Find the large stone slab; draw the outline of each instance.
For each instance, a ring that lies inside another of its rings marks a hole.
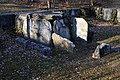
[[[31,39],[35,41],[43,44],[49,46],[51,45],[51,40],[52,28],[50,22],[45,19],[41,19],[43,18],[38,14],[26,15],[28,14],[20,14],[19,16],[18,14],[16,21],[17,31],[18,33],[22,33],[24,36],[25,37]]]
[[[39,27],[39,22],[37,16],[33,15],[32,19],[31,17],[30,30],[30,39],[35,40],[37,40],[39,42],[37,39],[41,36],[38,35],[39,31],[38,33]]]
[[[117,9],[117,19],[119,23],[120,21],[120,9]]]
[[[69,29],[65,24],[63,19],[58,20],[54,21],[53,31],[61,36],[70,40],[71,39],[70,34],[70,30]]]
[[[77,27],[76,23],[76,19],[74,17],[72,18],[71,18],[69,23],[68,24],[70,23],[71,24],[70,29],[71,34],[71,38],[73,42],[76,42],[77,36],[76,31],[77,33],[77,29],[76,25]]]
[[[78,37],[86,41],[87,41],[88,33],[88,23],[84,20],[86,19],[80,18],[75,18],[76,22],[77,23],[73,25],[76,25],[77,29],[76,27],[76,33],[77,37]]]
[[[17,32],[21,34],[22,32],[24,36],[27,37],[28,37],[28,34],[27,27],[28,29],[27,24],[27,16],[29,15],[25,14],[20,14],[16,16],[16,22]]]
[[[73,50],[75,46],[73,43],[72,41],[71,43],[71,41],[67,39],[62,37],[59,35],[55,33],[53,33],[52,36],[53,42],[55,47],[61,49],[66,50],[72,52],[73,52]]]
[[[51,40],[52,28],[50,22],[45,19],[33,19],[35,18],[31,19],[31,23],[30,32],[30,38],[37,41],[38,42],[39,42],[45,45],[50,46],[51,42]]]
[[[103,8],[103,19],[108,21],[109,20],[111,19],[112,8]]]
[[[71,15],[75,17],[78,17],[83,13],[79,10],[81,9],[72,9]]]

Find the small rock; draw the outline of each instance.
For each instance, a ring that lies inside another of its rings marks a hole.
[[[98,59],[107,54],[111,51],[111,45],[105,43],[101,43],[103,44],[97,46],[92,56],[92,58]]]

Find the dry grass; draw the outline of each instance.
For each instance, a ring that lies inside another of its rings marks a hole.
[[[97,43],[101,44],[102,43],[113,43],[111,42],[120,40],[120,35],[116,35],[118,36],[114,36],[107,39],[101,41],[97,41]]]

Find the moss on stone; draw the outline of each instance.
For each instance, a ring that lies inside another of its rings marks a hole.
[[[98,19],[102,19],[103,10],[101,6],[98,10],[96,8],[96,18]]]
[[[111,15],[110,23],[115,24],[119,23],[118,22],[117,17],[117,9],[113,9]]]
[[[22,36],[23,33],[23,21],[22,20],[20,20],[20,23],[18,21],[17,19],[18,19],[18,16],[16,16],[15,30],[16,30],[16,32],[18,34],[18,36]],[[19,25],[20,24],[20,25]]]

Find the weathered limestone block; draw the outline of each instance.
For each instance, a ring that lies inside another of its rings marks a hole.
[[[30,41],[23,38],[18,37],[17,39],[16,37],[16,41],[24,45],[24,48],[29,47],[30,47],[41,52],[42,53],[39,53],[40,56],[44,58],[48,58],[51,54],[51,48],[48,47],[41,44],[37,44],[33,42],[30,42]]]
[[[52,28],[50,22],[45,19],[31,19],[31,23],[30,34],[30,38],[35,40],[45,45],[50,46],[51,42],[51,40]]]
[[[82,18],[75,18],[76,22],[77,23],[73,25],[76,25],[77,29],[76,28],[76,33],[77,37],[82,39],[86,41],[87,41],[88,33],[88,23]]]
[[[45,45],[50,46],[51,42],[51,38],[52,30],[50,22],[45,19],[42,19],[40,15],[38,14],[26,15],[28,14],[21,14],[17,16],[16,22],[17,26],[16,24],[17,28],[17,32],[20,33],[21,33],[25,36],[24,37],[37,41],[35,42],[39,42]]]
[[[39,36],[37,35],[38,33],[39,25],[39,21],[38,20],[40,19],[38,14],[32,14],[31,18],[30,21],[31,19],[30,28],[30,32],[29,30],[30,34],[30,39],[36,40],[39,42],[37,39],[38,39]]]
[[[98,59],[107,54],[111,51],[111,45],[105,43],[101,43],[103,44],[97,46],[92,56],[92,58]]]
[[[39,25],[38,19],[36,19],[32,18],[31,20],[30,33],[30,39],[37,40],[39,36],[37,36],[39,27],[38,23]]]
[[[120,9],[117,9],[117,19],[119,23],[120,21]]]
[[[73,43],[72,41],[71,43],[71,41],[67,39],[62,37],[59,35],[55,33],[53,33],[52,36],[53,42],[55,47],[58,48],[72,52],[73,52],[73,50],[75,46]]]
[[[64,22],[67,27],[69,27],[69,30],[71,39],[70,40],[74,42],[76,41],[77,37],[76,33],[77,29],[76,24],[76,19],[74,17],[68,16],[64,18]]]
[[[58,20],[54,21],[53,31],[61,36],[70,40],[71,39],[70,34],[70,30],[69,29],[65,24],[63,19]]]
[[[103,8],[103,19],[108,21],[109,19],[110,21],[112,10],[112,8]]]
[[[28,29],[27,24],[27,16],[29,15],[25,14],[19,14],[21,15],[17,15],[16,20],[16,25],[18,34],[19,33],[24,33],[22,34],[26,37],[28,37],[27,27]]]
[[[40,19],[39,26],[39,31],[38,31],[40,36],[39,39],[42,43],[49,45],[51,44],[51,40],[52,28],[50,22],[44,19],[42,19],[41,21]]]

